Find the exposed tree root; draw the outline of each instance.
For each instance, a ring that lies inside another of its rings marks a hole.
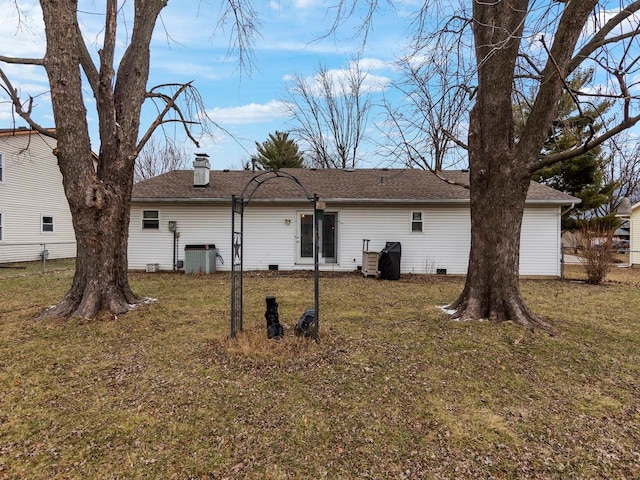
[[[497,323],[509,321],[533,330],[543,330],[552,336],[556,335],[550,325],[539,317],[531,312],[524,304],[520,297],[498,301],[494,298],[489,300],[473,298],[464,292],[454,303],[444,307],[449,313],[451,319],[462,321],[477,321],[484,320]]]
[[[59,318],[66,319],[75,317],[79,317],[89,319],[93,318],[102,310],[114,315],[120,315],[125,314],[141,302],[132,292],[128,295],[124,292],[104,294],[97,292],[86,292],[81,296],[75,294],[75,289],[72,288],[58,304],[47,308],[38,315],[37,319],[52,318]]]

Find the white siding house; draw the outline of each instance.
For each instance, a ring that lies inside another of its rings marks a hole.
[[[296,177],[310,195],[317,194],[326,205],[320,228],[320,269],[327,271],[355,271],[362,267],[363,239],[369,239],[368,251],[381,251],[387,242],[401,242],[401,273],[429,273],[466,274],[470,248],[470,215],[467,189],[445,183],[429,172],[418,170],[320,170],[299,169],[286,171]],[[162,271],[174,269],[174,260],[184,260],[186,245],[215,245],[220,256],[216,264],[217,270],[230,270],[232,253],[231,216],[231,195],[238,196],[256,174],[248,171],[211,171],[207,186],[194,187],[194,171],[173,171],[134,186],[129,237],[129,268],[144,269],[156,263]],[[314,268],[308,227],[313,216],[313,206],[304,191],[288,179],[272,178],[257,189],[244,209],[244,270],[293,270]],[[560,276],[560,217],[562,206],[575,203],[577,199],[532,182],[522,226],[520,274],[536,276]],[[445,172],[460,183],[468,178],[468,172]],[[169,222],[177,222],[177,238],[169,227]]]
[[[637,203],[632,206],[631,214],[629,222],[630,226],[630,263],[634,266],[640,266],[640,203]]]
[[[49,259],[75,257],[76,245],[70,210],[63,190],[62,179],[53,150],[56,145],[55,140],[25,129],[11,130],[0,130],[0,263],[39,260],[41,252],[46,249]]]

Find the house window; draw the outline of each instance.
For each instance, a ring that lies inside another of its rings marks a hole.
[[[149,230],[159,230],[159,210],[143,210],[142,221],[142,228]]]
[[[422,213],[423,212],[415,211],[411,213],[411,232],[423,232],[423,222]]]
[[[3,242],[4,240],[4,213],[2,212],[0,212],[0,242]]]
[[[1,151],[0,153],[0,183],[4,183],[4,174],[5,170],[4,159],[4,155]]]
[[[50,215],[42,215],[41,218],[41,232],[44,233],[50,233],[54,232],[54,216]]]

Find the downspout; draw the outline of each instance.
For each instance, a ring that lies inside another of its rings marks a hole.
[[[177,266],[177,243],[176,232],[174,229],[173,234],[173,271],[175,271]]]

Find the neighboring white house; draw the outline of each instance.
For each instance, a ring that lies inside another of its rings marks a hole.
[[[316,194],[325,205],[324,216],[320,226],[320,269],[327,271],[354,271],[362,267],[363,240],[368,239],[368,251],[381,251],[391,241],[401,243],[401,273],[466,273],[470,248],[469,189],[447,183],[425,170],[365,169],[348,170],[330,169],[285,169],[285,173],[295,176],[310,196]],[[259,172],[243,171],[210,171],[207,158],[199,158],[194,163],[194,171],[173,171],[134,185],[129,234],[129,268],[144,269],[156,263],[161,270],[172,270],[175,260],[184,260],[186,245],[215,245],[220,255],[216,264],[218,270],[230,270],[232,253],[231,212],[231,196],[240,196],[243,189]],[[245,208],[243,236],[244,270],[291,269],[313,269],[313,205],[295,182],[282,178],[272,178],[258,188]],[[580,200],[539,184],[531,182],[522,227],[520,274],[558,277],[561,273],[560,215],[563,207]],[[459,183],[469,182],[466,171],[446,171],[443,175]],[[176,236],[170,225],[176,225]]]
[[[75,257],[76,253],[76,245],[70,210],[63,190],[62,179],[53,150],[56,145],[55,140],[28,129],[0,129],[0,263],[40,260],[42,251],[47,249],[49,259]]]
[[[631,214],[629,222],[630,236],[630,243],[629,247],[630,253],[630,263],[634,266],[640,265],[640,203],[636,203],[631,208]]]

